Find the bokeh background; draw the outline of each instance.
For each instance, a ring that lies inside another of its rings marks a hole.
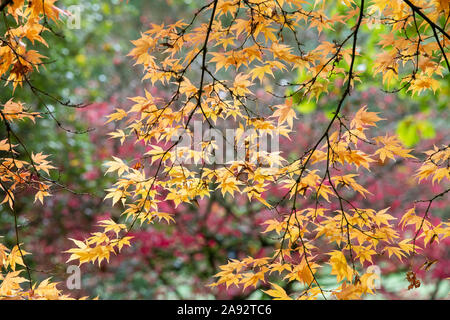
[[[25,249],[34,254],[26,258],[33,269],[33,277],[40,280],[51,276],[65,288],[67,254],[61,253],[72,246],[68,238],[82,239],[95,229],[96,221],[111,217],[118,219],[121,208],[112,208],[110,201],[104,201],[105,191],[114,182],[112,177],[104,175],[103,163],[113,155],[130,160],[139,157],[140,149],[131,144],[120,145],[109,138],[108,133],[115,130],[113,122],[105,126],[105,116],[118,107],[125,109],[130,104],[126,97],[142,94],[145,88],[158,97],[169,94],[140,81],[140,71],[126,55],[132,48],[131,42],[152,23],[160,24],[184,18],[188,20],[203,1],[199,0],[130,0],[126,2],[115,0],[92,0],[83,2],[80,29],[59,28],[60,35],[47,34],[50,48],[38,48],[51,62],[39,73],[34,73],[32,79],[39,88],[71,102],[89,104],[83,108],[72,108],[59,105],[51,100],[38,101],[27,89],[17,88],[15,93],[22,101],[45,113],[42,103],[46,102],[59,124],[48,114],[34,124],[24,121],[17,129],[31,151],[48,153],[57,169],[52,176],[70,189],[54,190],[54,195],[42,205],[33,202],[33,195],[25,190],[18,196],[16,205]],[[273,214],[257,204],[249,203],[246,198],[224,198],[216,194],[197,205],[174,207],[172,202],[163,203],[162,211],[174,213],[177,223],[170,226],[160,224],[134,229],[134,245],[100,266],[84,265],[82,269],[82,289],[69,292],[78,297],[87,295],[104,299],[269,299],[262,291],[249,288],[244,291],[237,288],[208,287],[219,267],[229,259],[248,256],[262,256],[271,251],[276,240],[263,235],[261,223]],[[434,95],[429,91],[413,98],[403,91],[392,93],[382,90],[380,77],[367,76],[354,92],[343,112],[351,115],[364,104],[388,120],[380,122],[379,132],[397,133],[404,144],[418,151],[414,153],[420,160],[425,156],[420,152],[447,143],[450,131],[449,119],[450,83],[447,77],[440,81],[440,88]],[[375,209],[391,208],[391,214],[398,217],[411,207],[414,200],[429,198],[444,189],[425,181],[418,185],[412,177],[419,163],[413,160],[406,162],[391,162],[379,165],[369,174],[364,174],[362,184],[374,195],[366,199],[356,196],[352,199],[360,206],[370,206]],[[406,265],[383,256],[374,261],[383,273],[380,290],[372,299],[417,299],[444,298],[448,296],[450,271],[449,237],[444,244],[434,244],[425,250],[425,256],[439,261],[427,271],[417,270],[423,285],[419,289],[407,291],[408,283],[405,277]],[[339,99],[339,89],[343,83],[335,83],[336,92],[330,92],[317,102],[293,101],[299,117],[295,132],[292,140],[282,141],[283,151],[293,159],[315,141]],[[376,54],[377,35],[384,30],[364,28],[361,39],[366,58]],[[1,207],[0,212],[0,234],[5,236],[7,244],[14,245],[13,218]],[[433,202],[431,217],[448,219],[450,215],[449,197]],[[335,278],[326,274],[330,271],[323,267],[318,278],[322,286],[331,286]],[[359,58],[357,69],[369,75],[373,67],[369,59]],[[271,97],[263,88],[256,93],[262,104],[269,104]],[[284,194],[275,186],[266,196],[274,202]],[[305,43],[317,41],[315,32],[304,31],[303,38]],[[335,30],[332,35],[324,31],[323,37],[339,38],[345,30]],[[1,90],[1,101],[7,101],[11,95],[9,89]],[[64,8],[80,2],[74,0],[62,1]],[[284,75],[285,78],[301,80],[302,74]],[[69,133],[66,128],[80,133]]]

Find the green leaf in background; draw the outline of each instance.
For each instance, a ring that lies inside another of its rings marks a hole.
[[[408,117],[399,122],[397,129],[397,133],[400,139],[406,147],[411,147],[417,144],[421,139],[430,139],[435,137],[435,130],[431,122],[427,120],[416,120],[411,117]]]
[[[316,109],[316,103],[313,101],[308,101],[306,100],[301,103],[297,104],[294,105],[294,109],[298,111],[302,114],[309,114],[315,111]]]
[[[417,123],[417,126],[421,134],[422,138],[426,139],[430,139],[435,137],[436,133],[434,128],[431,122],[427,120],[424,120]]]

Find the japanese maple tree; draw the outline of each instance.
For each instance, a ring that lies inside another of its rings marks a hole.
[[[428,150],[413,150],[404,146],[397,136],[379,130],[379,123],[387,121],[374,105],[351,104],[350,96],[370,77],[380,76],[379,87],[394,93],[402,92],[414,97],[426,92],[438,92],[441,81],[448,81],[450,36],[450,1],[375,1],[235,0],[212,0],[200,7],[189,20],[163,24],[154,24],[137,39],[129,55],[143,70],[142,82],[170,94],[160,97],[145,89],[144,94],[130,98],[131,107],[119,106],[108,116],[107,123],[117,122],[117,129],[108,135],[122,144],[140,145],[142,152],[131,160],[111,155],[105,173],[117,176],[117,182],[107,189],[105,198],[122,211],[122,221],[100,220],[97,230],[84,240],[72,239],[75,247],[67,250],[70,262],[106,264],[128,246],[133,246],[133,231],[143,224],[176,223],[176,217],[166,210],[169,202],[175,207],[191,204],[200,210],[206,198],[216,197],[241,199],[245,197],[261,211],[270,213],[263,222],[262,236],[274,241],[272,247],[263,254],[232,257],[218,268],[209,286],[248,288],[271,284],[265,293],[276,299],[358,299],[375,292],[376,276],[370,266],[379,255],[404,264],[410,289],[419,287],[414,258],[432,245],[444,245],[450,230],[449,220],[431,218],[435,200],[448,196],[450,173],[450,149],[447,143]],[[48,19],[57,20],[60,13],[52,2],[4,1],[1,10],[15,19],[17,27],[8,27],[2,40],[2,75],[14,86],[25,84],[38,96],[42,93],[27,78],[45,59],[36,51],[27,49],[23,42],[45,41],[40,35],[46,28]],[[40,114],[28,111],[14,97],[3,105],[1,113],[7,136],[0,144],[0,150],[8,156],[1,158],[1,188],[5,194],[4,202],[15,215],[14,199],[16,190],[25,186],[36,189],[36,200],[43,202],[53,182],[47,175],[53,167],[42,153],[31,153],[10,125],[17,120],[34,121]],[[400,160],[415,166],[415,187],[427,187],[419,182],[427,180],[440,185],[441,190],[429,199],[415,199],[399,220],[392,215],[390,206],[379,208],[369,185],[363,184],[379,167]],[[30,270],[22,259],[26,253],[17,236],[17,245],[10,250],[0,246],[0,263],[5,272],[0,289],[0,296],[28,298],[41,297],[49,298],[66,297],[48,279],[37,286],[31,283]],[[339,97],[328,119],[315,130],[320,131],[298,157],[288,158],[284,149],[272,148],[282,139],[293,139],[301,119],[295,109],[295,104],[324,99],[331,91]],[[363,37],[369,28],[381,28],[377,35],[377,56],[366,55]],[[324,288],[318,278],[319,272],[329,266],[336,283],[332,288]],[[27,161],[16,159],[16,147],[22,147]],[[358,63],[369,60],[373,68],[365,72]],[[344,36],[339,39],[328,37],[338,28]],[[437,259],[425,261],[424,269],[441,262]],[[21,277],[21,264],[28,273],[28,279]],[[277,193],[277,201],[269,200],[271,191]],[[260,99],[260,89],[271,97]],[[30,281],[28,289],[21,283]],[[355,196],[366,201],[354,201]]]

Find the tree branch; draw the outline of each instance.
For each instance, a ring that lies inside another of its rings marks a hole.
[[[413,11],[414,12],[421,16],[431,27],[436,29],[440,31],[446,38],[450,40],[450,35],[442,28],[438,25],[436,24],[432,21],[419,9],[422,9],[414,5],[411,1],[407,0],[403,0]]]
[[[7,0],[3,2],[0,5],[0,11],[3,11],[7,6],[13,2],[13,0]]]

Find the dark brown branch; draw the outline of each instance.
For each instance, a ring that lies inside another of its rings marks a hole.
[[[429,19],[421,10],[422,9],[418,7],[408,0],[403,0],[411,9],[425,20],[431,27],[436,29],[440,31],[446,38],[450,40],[450,35],[442,28]]]
[[[3,11],[7,6],[13,2],[13,0],[7,0],[3,2],[0,5],[0,11]]]

